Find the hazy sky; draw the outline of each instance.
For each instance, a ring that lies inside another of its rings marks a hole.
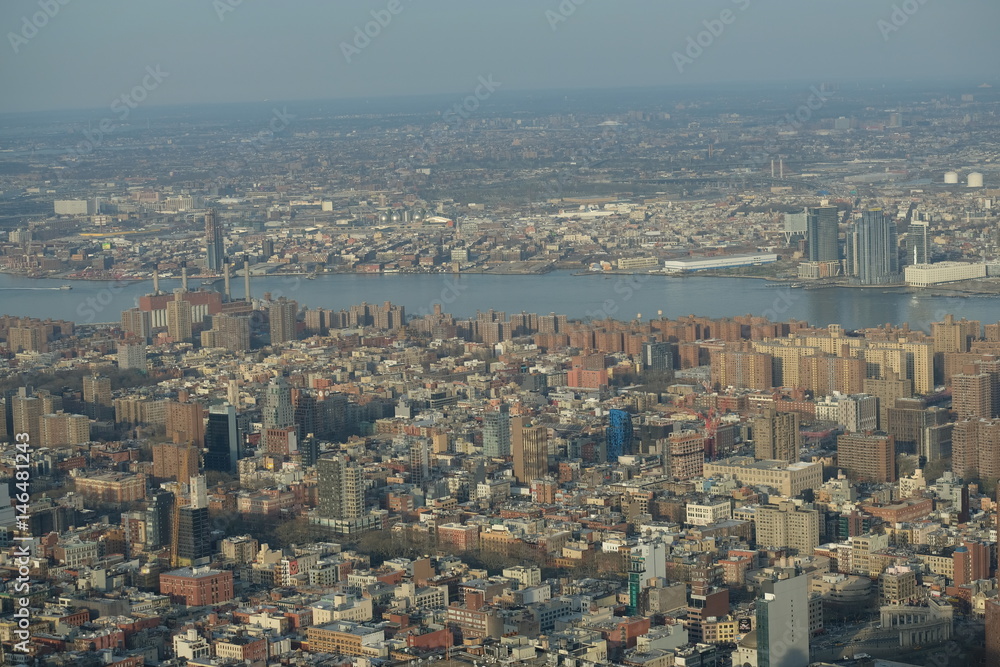
[[[0,5],[0,112],[74,108],[104,108],[145,81],[143,105],[339,98],[429,93],[472,94],[480,76],[493,78],[503,90],[678,85],[732,82],[927,79],[996,80],[1000,51],[1000,0],[462,0],[1,0]],[[354,38],[367,25],[374,37]],[[159,81],[146,69],[160,67]],[[704,46],[689,48],[689,36]],[[386,25],[374,23],[373,10]]]

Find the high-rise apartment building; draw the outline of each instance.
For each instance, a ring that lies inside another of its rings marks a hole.
[[[183,484],[189,484],[192,478],[198,475],[201,456],[201,449],[189,442],[179,444],[171,443],[157,443],[152,446],[153,466],[153,476],[163,480],[175,480]]]
[[[145,341],[140,342],[126,343],[119,344],[117,353],[118,367],[123,370],[136,370],[145,371],[147,368],[147,358]]]
[[[296,340],[297,336],[296,326],[298,309],[298,305],[296,301],[282,297],[270,303],[269,314],[270,341],[273,346]]]
[[[110,378],[96,375],[83,377],[83,397],[85,414],[92,419],[101,420],[113,418],[113,404]]]
[[[530,420],[525,415],[512,418],[511,439],[514,468],[514,476],[521,485],[528,485],[532,480],[544,477],[548,470],[548,428],[544,426],[529,426]]]
[[[891,435],[872,433],[841,434],[837,438],[837,466],[852,478],[857,480],[890,483],[896,481],[895,442]]]
[[[262,411],[262,421],[264,429],[276,429],[294,426],[294,410],[291,387],[284,378],[277,377],[265,389],[264,403]]]
[[[952,432],[952,469],[955,474],[965,479],[988,478],[1000,478],[1000,419],[970,419],[955,422]]]
[[[931,260],[931,253],[930,222],[923,220],[914,220],[910,222],[906,235],[906,256],[905,263],[911,265],[929,264]]]
[[[673,347],[671,343],[667,342],[651,342],[643,342],[642,354],[643,366],[645,370],[660,371],[672,370],[673,366]]]
[[[754,517],[757,545],[766,548],[779,548],[788,547],[794,549],[801,555],[810,555],[819,544],[819,512],[811,507],[800,507],[790,500],[776,504],[762,505],[755,510]]]
[[[364,515],[364,490],[361,469],[341,456],[320,458],[317,462],[317,471],[318,479],[317,494],[319,499],[318,512],[320,517],[328,519],[355,519]]]
[[[881,209],[865,210],[861,219],[854,222],[847,235],[847,274],[853,283],[864,285],[875,285],[901,282],[899,263],[896,226],[894,221],[886,217]]]
[[[176,342],[193,342],[193,319],[191,303],[183,298],[184,290],[179,288],[175,293],[175,298],[166,304],[166,314],[168,335]]]
[[[483,420],[483,448],[486,457],[499,458],[510,456],[511,452],[511,420],[507,403],[501,403],[496,410],[489,410],[484,413]]]
[[[806,220],[807,226],[808,258],[812,262],[819,262],[836,261],[840,259],[839,244],[839,213],[836,207],[808,208]]]
[[[28,433],[29,443],[39,443],[41,439],[40,419],[44,413],[42,400],[33,396],[28,396],[25,389],[21,388],[18,394],[10,398],[13,420],[13,434]]]
[[[222,227],[215,209],[209,209],[204,218],[205,227],[206,255],[206,265],[209,270],[213,272],[218,272],[223,269],[224,257],[225,252],[222,231]]]
[[[174,443],[191,443],[200,448],[204,445],[204,425],[203,408],[201,404],[196,402],[179,402],[173,401],[167,404],[166,417],[166,435]]]
[[[90,438],[90,419],[84,415],[74,414],[68,414],[61,412],[45,414],[40,418],[40,433],[42,446],[49,447],[76,445],[88,442]]]
[[[969,367],[967,372],[952,375],[952,409],[958,419],[988,419],[992,417],[993,402],[991,377],[988,373],[975,372],[975,367]]]
[[[798,413],[777,413],[772,409],[753,420],[754,450],[755,459],[764,460],[774,460],[794,462],[799,460],[799,452],[801,444],[800,425],[800,417]]]

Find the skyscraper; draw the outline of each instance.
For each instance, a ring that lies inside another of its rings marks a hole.
[[[207,258],[206,265],[209,270],[217,272],[222,270],[224,261],[224,245],[221,226],[215,209],[209,209],[205,216],[205,235],[207,250]]]
[[[151,313],[135,307],[127,309],[122,312],[121,321],[123,330],[128,334],[137,338],[143,342],[148,342],[151,330]]]
[[[199,565],[212,555],[212,550],[206,481],[204,476],[191,477],[189,488],[189,504],[178,509],[177,532],[174,550],[176,555],[175,564],[181,566]]]
[[[651,341],[643,344],[643,365],[646,370],[660,371],[671,370],[673,367],[673,356],[672,345],[668,342],[655,342]]]
[[[23,386],[17,395],[10,398],[14,429],[10,433],[28,433],[28,442],[40,443],[42,434],[40,419],[44,413],[42,409],[42,399],[30,396]]]
[[[953,395],[952,408],[958,419],[987,419],[992,417],[993,403],[991,376],[987,373],[975,372],[975,367],[971,366],[965,370],[969,372],[958,373],[952,376],[952,391]]]
[[[836,207],[807,208],[807,236],[809,260],[814,262],[837,261],[840,257],[838,244],[839,228],[839,213]]]
[[[183,444],[167,443],[157,443],[152,446],[153,468],[153,476],[160,479],[167,480],[172,479],[184,484],[189,484],[191,479],[197,476],[200,462],[201,448],[188,442]]]
[[[204,429],[203,408],[201,404],[196,402],[169,402],[166,408],[166,434],[173,443],[192,443],[197,447],[202,448],[204,441]]]
[[[250,324],[250,318],[246,316],[227,314],[223,313],[212,317],[213,329],[201,333],[203,347],[219,347],[235,352],[244,352],[250,350],[251,345]]]
[[[915,220],[910,223],[906,236],[906,258],[905,263],[911,265],[926,264],[930,263],[930,238],[929,221]]]
[[[266,388],[262,413],[262,423],[264,429],[278,429],[294,426],[294,410],[292,401],[291,388],[284,378],[279,377],[274,379]]]
[[[317,488],[318,502],[318,513],[320,517],[330,519],[355,519],[361,517],[364,512],[364,492],[360,468],[341,456],[319,458],[317,462],[318,483]]]
[[[184,290],[179,289],[175,291],[175,298],[166,305],[168,335],[176,342],[191,342],[193,338],[193,323],[192,306],[190,302],[182,298]]]
[[[885,216],[881,209],[865,210],[861,219],[853,224],[847,236],[847,274],[853,283],[864,285],[875,285],[899,282],[901,278],[899,265],[896,224]]]
[[[145,518],[146,524],[146,547],[150,550],[157,550],[170,544],[172,537],[172,522],[174,514],[175,497],[173,493],[163,490],[153,490],[149,499],[146,504]]]
[[[609,411],[609,421],[606,431],[606,449],[608,462],[617,462],[620,456],[631,454],[634,436],[631,414],[623,410],[613,409]]]
[[[512,449],[514,468],[514,476],[521,485],[528,485],[532,480],[544,477],[548,469],[548,429],[543,426],[529,426],[529,419],[523,416],[519,416],[512,419]]]
[[[489,457],[499,458],[509,456],[511,452],[511,420],[507,403],[502,403],[497,410],[487,411],[484,415],[483,442],[484,454]]]
[[[119,368],[123,370],[132,369],[143,371],[147,370],[147,358],[145,341],[140,342],[124,343],[119,344],[117,357]]]
[[[273,346],[296,340],[297,336],[296,329],[296,319],[298,308],[297,302],[282,297],[270,304],[269,315],[270,341]]]
[[[762,583],[763,599],[757,600],[757,617],[758,667],[802,667],[809,664],[809,601],[806,575],[800,575],[788,579]]]
[[[113,405],[110,378],[96,375],[83,377],[83,394],[86,416],[96,420],[110,419],[113,414]]]
[[[753,429],[755,453],[755,458],[762,460],[777,460],[791,462],[798,461],[801,438],[799,431],[800,418],[798,413],[779,413],[772,410],[753,420]]]
[[[242,454],[241,450],[242,438],[237,424],[236,409],[233,405],[211,406],[209,412],[205,435],[205,446],[204,465],[206,470],[213,470],[236,473],[238,461]]]
[[[408,452],[409,462],[408,469],[410,476],[410,483],[420,486],[429,479],[430,473],[430,444],[427,438],[419,437],[408,437]]]

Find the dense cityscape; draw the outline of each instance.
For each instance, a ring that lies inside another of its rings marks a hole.
[[[150,65],[141,85],[102,113],[64,110],[0,114],[0,477],[0,650],[5,664],[56,667],[398,666],[873,667],[1000,665],[1000,589],[997,584],[1000,478],[1000,99],[990,83],[817,84],[522,92],[490,73],[471,78],[463,95],[201,105],[142,105],[171,74]],[[554,33],[586,4],[568,1],[543,16]],[[382,30],[407,6],[396,1],[370,13]],[[375,55],[357,38],[336,48],[347,60]],[[690,49],[674,55],[679,73],[699,59]],[[216,2],[220,24],[242,3]],[[20,31],[13,52],[42,46]],[[720,31],[747,6],[720,13]]]

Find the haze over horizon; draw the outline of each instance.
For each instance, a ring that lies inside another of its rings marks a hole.
[[[1000,4],[989,0],[964,0],[960,2],[847,0],[820,6],[784,0],[766,4],[756,0],[725,0],[694,4],[637,0],[612,3],[589,0],[484,2],[385,0],[353,4],[333,4],[304,0],[293,7],[234,0],[177,0],[168,5],[110,0],[98,8],[67,0],[53,15],[26,27],[41,10],[37,0],[12,0],[0,7],[0,25],[7,44],[0,48],[0,84],[8,94],[0,98],[0,112],[103,108],[141,84],[151,68],[164,74],[141,103],[150,106],[472,93],[483,76],[501,84],[504,91],[607,89],[723,84],[845,80],[953,80],[994,82],[998,49],[992,30],[1000,18]]]

